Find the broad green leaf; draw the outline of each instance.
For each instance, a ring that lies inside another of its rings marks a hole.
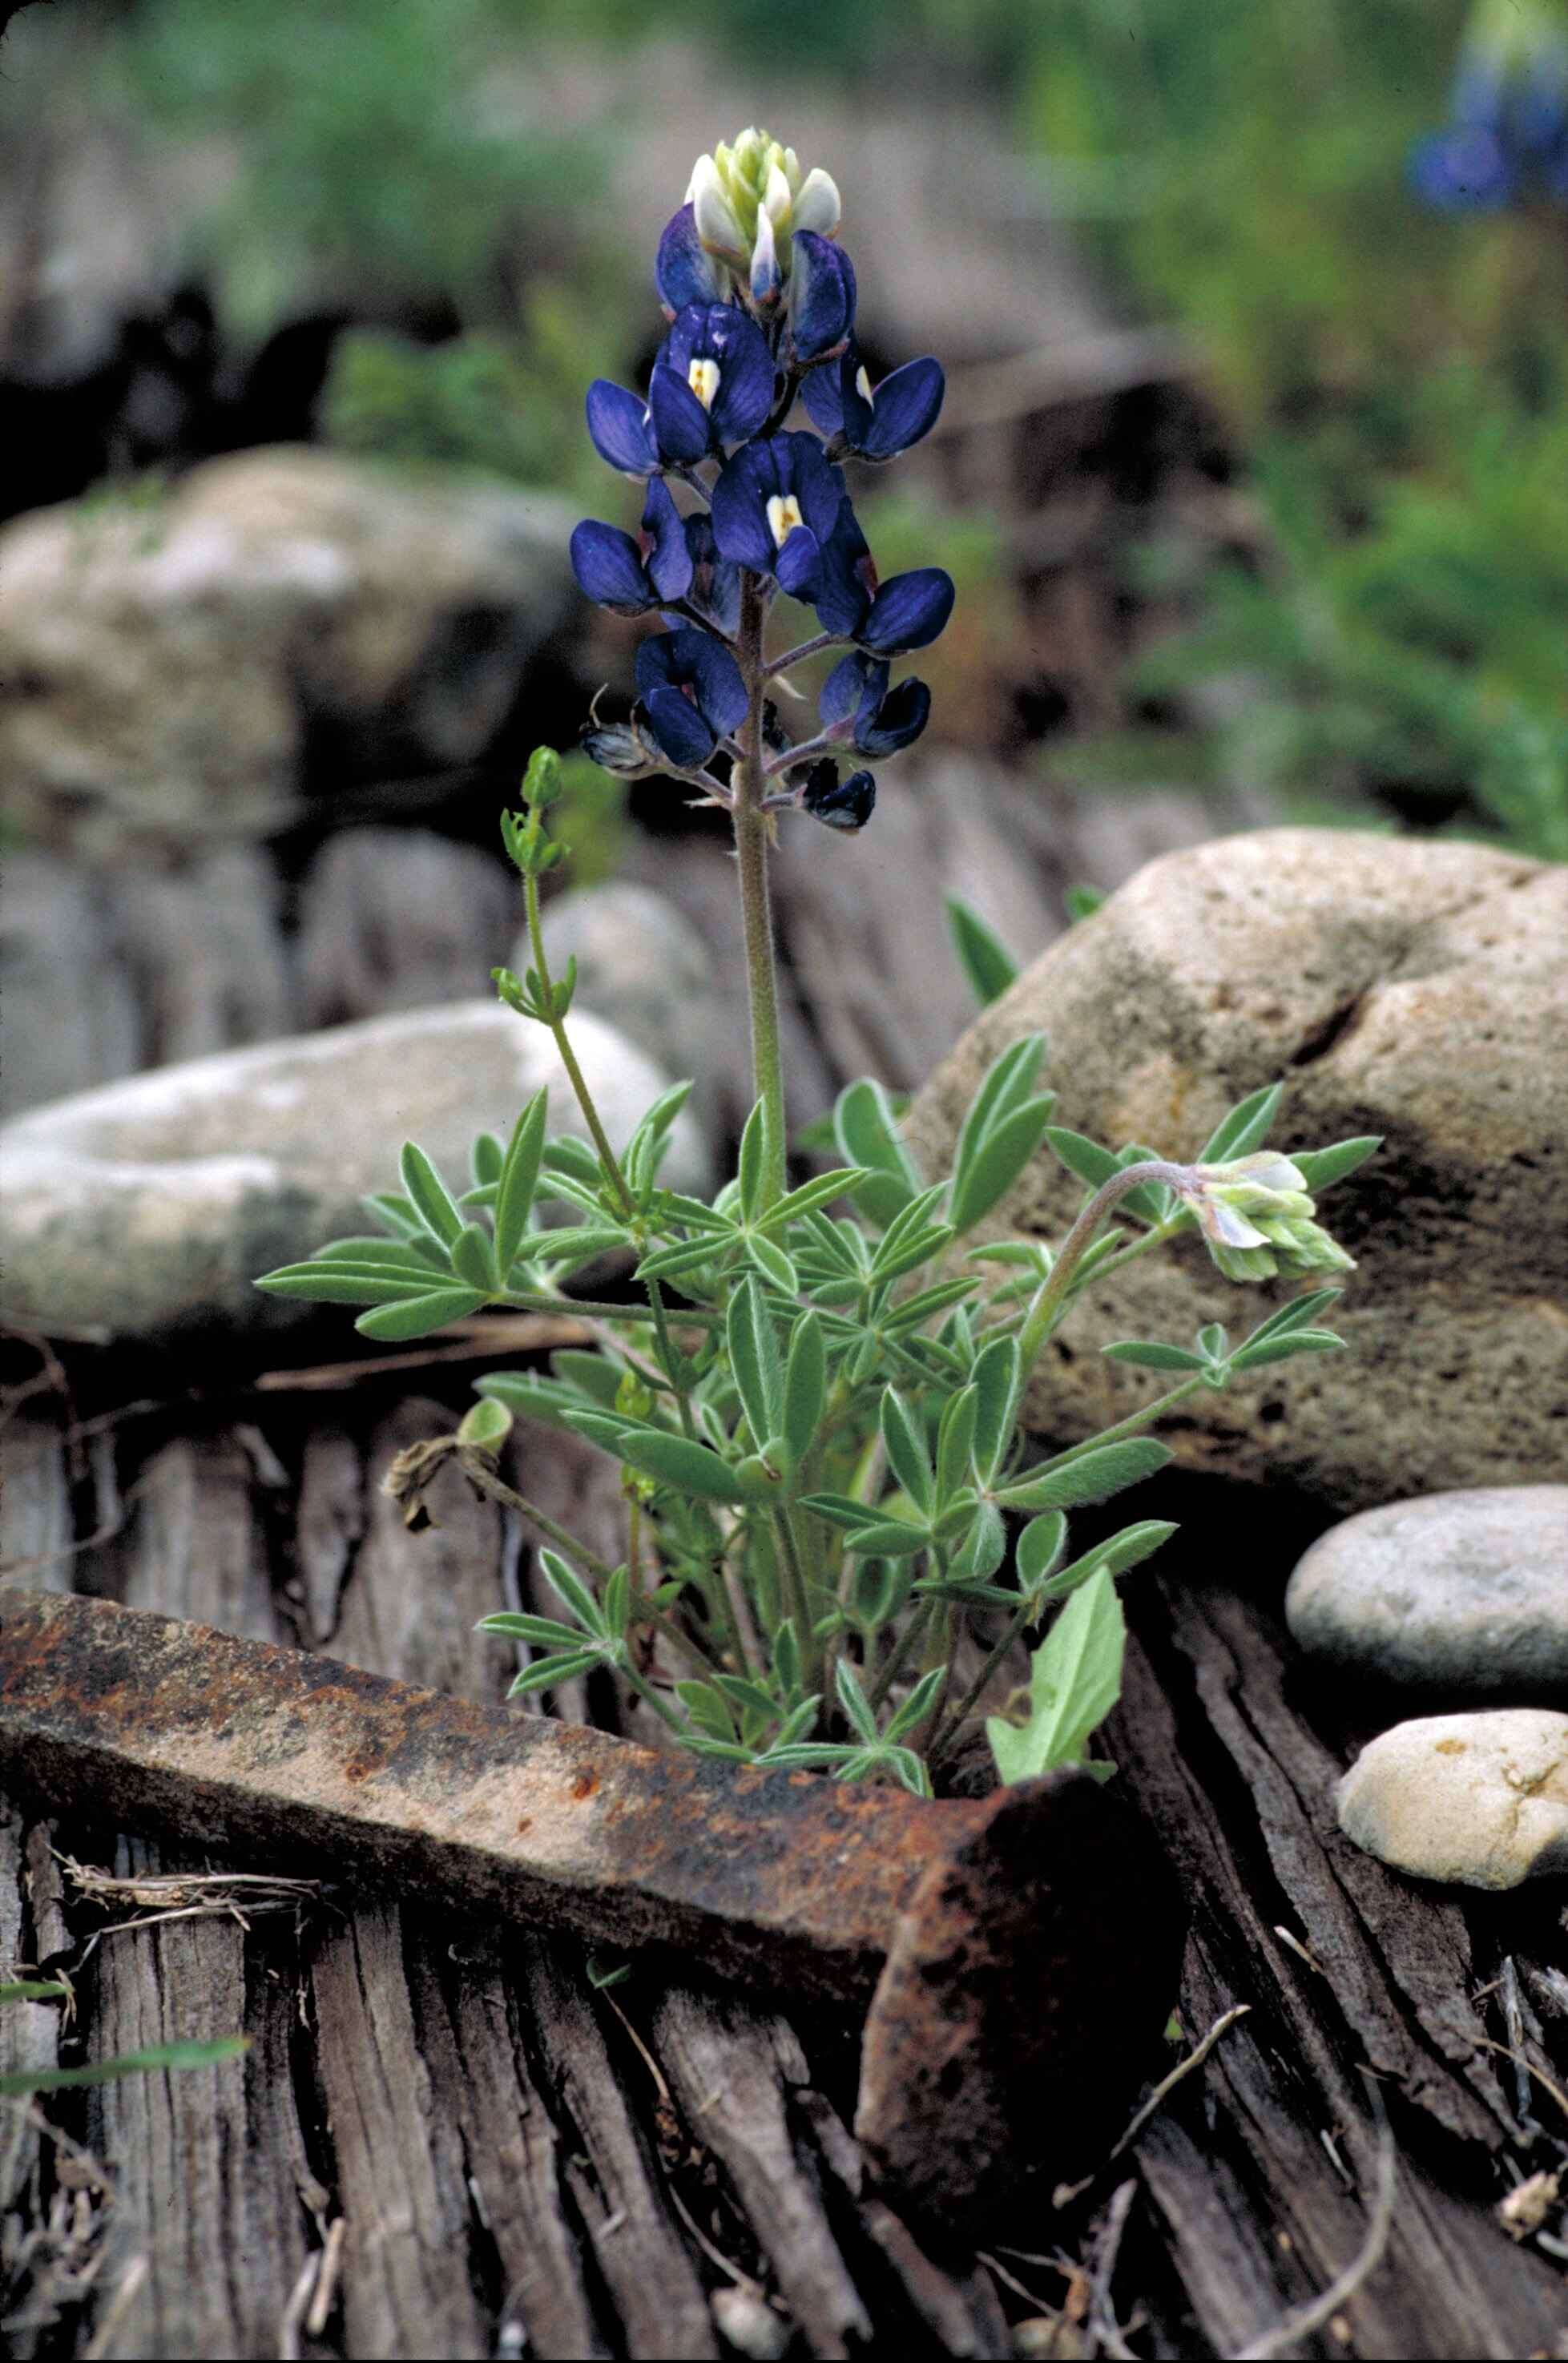
[[[351,1237],[330,1242],[312,1252],[311,1263],[348,1264],[355,1267],[410,1271],[425,1278],[427,1286],[431,1271],[445,1279],[450,1266],[445,1253],[421,1233],[417,1238],[394,1239],[386,1237]]]
[[[783,1421],[784,1374],[775,1326],[761,1287],[755,1278],[748,1274],[730,1299],[727,1323],[727,1337],[732,1371],[753,1439],[759,1448],[777,1431]]]
[[[906,1496],[923,1511],[929,1512],[933,1498],[933,1479],[924,1438],[911,1414],[895,1390],[889,1388],[883,1393],[880,1416],[881,1431],[890,1467]]]
[[[1259,1344],[1242,1347],[1232,1359],[1231,1369],[1238,1373],[1275,1363],[1305,1354],[1318,1354],[1346,1349],[1346,1341],[1332,1332],[1307,1329],[1279,1333]]]
[[[1227,1359],[1229,1347],[1229,1333],[1222,1325],[1217,1323],[1205,1326],[1197,1334],[1197,1348],[1207,1363],[1222,1362]]]
[[[236,2036],[211,2040],[176,2042],[124,2054],[103,2062],[72,2068],[39,2069],[0,2074],[0,2096],[12,2097],[98,2084],[135,2073],[189,2069],[212,2066],[239,2057],[250,2047],[246,2037]]]
[[[455,1287],[412,1298],[395,1304],[385,1304],[361,1316],[354,1325],[359,1333],[381,1342],[407,1342],[474,1313],[485,1302],[484,1292]]]
[[[1227,1113],[1194,1161],[1207,1165],[1228,1162],[1249,1154],[1264,1144],[1284,1089],[1280,1082],[1255,1091]]]
[[[965,1159],[994,1126],[1029,1098],[1046,1048],[1044,1035],[1030,1033],[1009,1045],[993,1061],[973,1095],[961,1129],[955,1157],[955,1171],[962,1173]]]
[[[998,1492],[996,1499],[1009,1508],[1036,1512],[1070,1509],[1106,1499],[1129,1486],[1144,1481],[1171,1461],[1171,1449],[1151,1438],[1131,1438],[1091,1449],[1058,1467],[1027,1474]]]
[[[506,1695],[514,1699],[541,1690],[555,1688],[593,1670],[604,1661],[599,1649],[581,1648],[573,1652],[549,1657],[531,1665],[517,1674],[511,1683]]]
[[[528,1373],[490,1373],[474,1382],[476,1393],[497,1400],[516,1414],[546,1422],[551,1426],[565,1426],[564,1412],[571,1407],[569,1400],[551,1383]]]
[[[999,1716],[986,1719],[986,1732],[1001,1781],[1010,1784],[1083,1759],[1089,1736],[1115,1705],[1120,1692],[1126,1634],[1125,1621],[1111,1577],[1103,1568],[1068,1602],[1031,1660],[1030,1709],[1028,1723],[1020,1729]]]
[[[687,1241],[660,1249],[641,1259],[637,1268],[637,1277],[645,1280],[673,1278],[712,1262],[722,1248],[716,1246],[711,1234],[696,1241]]]
[[[890,1518],[867,1525],[848,1536],[845,1548],[855,1556],[909,1557],[928,1547],[930,1537],[926,1527]]]
[[[452,1270],[458,1279],[489,1295],[497,1292],[498,1281],[489,1234],[476,1223],[463,1226],[450,1250]]]
[[[1307,1189],[1314,1194],[1342,1180],[1370,1159],[1383,1145],[1383,1137],[1357,1137],[1320,1149],[1289,1152],[1292,1160],[1302,1173]]]
[[[857,1193],[857,1202],[873,1223],[885,1226],[918,1191],[921,1185],[911,1158],[898,1136],[885,1093],[874,1081],[863,1079],[850,1085],[840,1094],[834,1112],[835,1137],[845,1160],[867,1169],[871,1177]]]
[[[820,1319],[809,1311],[797,1321],[792,1335],[784,1383],[783,1436],[787,1448],[796,1465],[805,1459],[814,1439],[826,1403],[826,1360]]]
[[[992,1502],[980,1503],[962,1543],[949,1563],[948,1574],[953,1580],[965,1582],[987,1582],[1005,1560],[1006,1547],[1006,1526],[1000,1513]]]
[[[495,1258],[502,1275],[509,1272],[526,1232],[544,1153],[549,1091],[541,1088],[520,1112],[512,1131],[500,1173],[494,1213]]]
[[[867,1744],[874,1746],[878,1738],[875,1714],[848,1659],[840,1657],[835,1669],[835,1685],[840,1703],[853,1728]]]
[[[753,1263],[776,1290],[791,1299],[799,1294],[800,1281],[794,1263],[775,1241],[758,1234],[752,1234],[746,1240],[746,1252]]]
[[[738,1170],[740,1207],[743,1219],[750,1226],[760,1213],[768,1168],[768,1130],[765,1101],[759,1099],[753,1106],[743,1131],[740,1148]]]
[[[873,1259],[870,1278],[880,1286],[939,1258],[955,1237],[951,1226],[946,1224],[920,1227],[906,1233],[895,1247],[885,1238]]]
[[[462,1215],[432,1162],[419,1146],[412,1141],[405,1143],[400,1157],[401,1177],[409,1200],[431,1237],[449,1252],[463,1227]]]
[[[844,1166],[817,1176],[784,1196],[762,1218],[761,1227],[771,1233],[840,1198],[854,1196],[868,1175],[864,1167]]]
[[[603,1408],[614,1409],[626,1366],[604,1354],[562,1348],[550,1356],[551,1373],[557,1380],[575,1389]],[[486,1392],[495,1392],[485,1381],[480,1382]]]
[[[729,1741],[735,1738],[735,1720],[725,1699],[714,1686],[700,1680],[678,1681],[674,1687],[677,1699],[689,1718],[709,1736]]]
[[[476,1190],[498,1183],[505,1161],[505,1149],[495,1136],[486,1131],[477,1135],[472,1145],[470,1158],[472,1182]]]
[[[361,1203],[373,1217],[382,1222],[393,1236],[407,1240],[426,1237],[424,1227],[410,1201],[402,1193],[380,1193],[361,1198]]]
[[[1044,1134],[1045,1142],[1069,1171],[1093,1190],[1097,1190],[1120,1170],[1118,1159],[1108,1150],[1084,1136],[1064,1127],[1048,1126]]]
[[[967,1479],[978,1413],[978,1391],[972,1383],[948,1401],[939,1426],[937,1458],[937,1498],[946,1502]]]
[[[917,1727],[932,1712],[946,1679],[946,1670],[940,1666],[930,1670],[916,1685],[890,1720],[882,1736],[884,1745],[894,1743]]]
[[[735,1471],[717,1454],[689,1439],[655,1430],[624,1432],[619,1448],[621,1458],[678,1492],[699,1499],[735,1504],[747,1497]]]
[[[1205,1368],[1203,1355],[1158,1341],[1118,1341],[1101,1348],[1106,1358],[1135,1367],[1172,1372],[1191,1372]]]
[[[558,1620],[514,1612],[497,1612],[479,1621],[476,1630],[556,1650],[581,1648],[583,1639],[581,1629]]]
[[[1306,1292],[1279,1308],[1260,1323],[1244,1341],[1244,1347],[1251,1347],[1280,1333],[1314,1326],[1317,1315],[1342,1295],[1343,1291],[1336,1287],[1325,1287]]]
[[[982,1008],[999,998],[1018,978],[1018,965],[992,927],[962,899],[951,893],[945,899],[951,934],[958,962]]]
[[[906,1300],[883,1317],[882,1326],[886,1336],[896,1337],[908,1330],[918,1326],[937,1313],[963,1301],[974,1293],[976,1283],[973,1280],[956,1279],[937,1284]]]
[[[844,1531],[852,1531],[864,1525],[872,1514],[869,1505],[844,1495],[828,1492],[802,1496],[799,1505]]]
[[[1054,1104],[1053,1094],[1023,1103],[992,1126],[959,1167],[949,1215],[955,1233],[962,1235],[991,1212],[1015,1182],[1038,1150]]]
[[[1041,1593],[1042,1602],[1065,1598],[1101,1570],[1117,1578],[1152,1556],[1177,1530],[1175,1525],[1167,1521],[1147,1520],[1133,1524],[1051,1577]]]
[[[588,1143],[572,1133],[547,1138],[541,1157],[541,1168],[544,1171],[571,1179],[586,1185],[596,1186],[602,1178],[596,1154]]]
[[[600,1604],[590,1587],[560,1553],[548,1548],[541,1548],[539,1557],[540,1570],[562,1599],[565,1601],[584,1630],[597,1637],[606,1632],[606,1621]]]

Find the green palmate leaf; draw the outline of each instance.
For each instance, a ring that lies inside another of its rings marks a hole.
[[[946,908],[953,947],[962,970],[982,1007],[989,1004],[1007,990],[1019,973],[1018,964],[995,931],[966,902],[955,895],[946,896]]]
[[[884,1240],[873,1260],[870,1276],[873,1283],[881,1286],[940,1257],[954,1237],[951,1226],[939,1225],[920,1227],[905,1232],[895,1247]]]
[[[399,1193],[373,1193],[361,1199],[361,1203],[373,1218],[381,1222],[393,1236],[405,1240],[422,1239],[427,1236],[410,1200]]]
[[[1012,1437],[1018,1394],[1021,1381],[1020,1353],[1016,1337],[993,1339],[975,1359],[973,1379],[976,1398],[976,1416],[973,1444],[973,1467],[982,1483],[990,1483],[998,1470]]]
[[[437,1291],[394,1304],[384,1304],[361,1316],[354,1326],[360,1333],[381,1342],[404,1342],[421,1337],[451,1322],[467,1317],[485,1302],[485,1292],[454,1287]]]
[[[885,1335],[895,1337],[918,1326],[938,1313],[963,1301],[975,1292],[976,1282],[972,1280],[957,1279],[932,1286],[906,1299],[884,1316],[882,1326]]]
[[[783,1198],[762,1217],[760,1227],[766,1231],[774,1231],[842,1197],[853,1197],[869,1176],[864,1167],[846,1166],[834,1169],[811,1180]]]
[[[494,1213],[495,1259],[501,1274],[508,1274],[526,1232],[544,1153],[549,1092],[543,1088],[528,1102],[515,1123],[498,1176]]]
[[[488,1295],[496,1292],[499,1283],[489,1235],[478,1225],[469,1224],[462,1229],[450,1250],[452,1270],[457,1278]]]
[[[760,1684],[746,1678],[717,1673],[713,1679],[714,1686],[728,1703],[748,1713],[755,1714],[777,1721],[780,1711],[779,1701]]]
[[[654,1430],[623,1431],[618,1449],[624,1459],[683,1494],[717,1503],[738,1503],[746,1498],[746,1491],[736,1471],[715,1452],[686,1438]]]
[[[934,1709],[947,1678],[945,1667],[935,1667],[922,1677],[891,1718],[882,1737],[884,1746],[892,1744],[917,1727]]]
[[[778,1430],[783,1421],[784,1374],[775,1326],[760,1283],[749,1274],[731,1296],[727,1323],[727,1337],[732,1371],[753,1440],[760,1447]]]
[[[735,1720],[725,1699],[714,1686],[700,1681],[680,1681],[675,1685],[676,1696],[690,1720],[707,1736],[728,1742],[734,1740],[736,1730]]]
[[[646,1281],[678,1277],[714,1261],[717,1254],[722,1252],[710,1234],[696,1241],[687,1241],[659,1249],[639,1260],[636,1276]]]
[[[246,2037],[237,2036],[206,2041],[176,2042],[124,2054],[104,2062],[64,2069],[38,2069],[0,2074],[0,2096],[12,2097],[95,2085],[135,2073],[190,2069],[212,2066],[239,2057],[250,2047]]]
[[[1164,1184],[1150,1182],[1134,1187],[1118,1202],[1118,1212],[1129,1214],[1150,1226],[1164,1222],[1178,1206],[1174,1195]],[[1122,1148],[1118,1159],[1118,1170],[1157,1159],[1158,1152],[1143,1144],[1134,1144]]]
[[[783,1294],[792,1299],[799,1293],[800,1284],[798,1275],[792,1260],[775,1242],[759,1234],[753,1234],[746,1239],[746,1252],[752,1262],[767,1280]]]
[[[987,1718],[986,1731],[1000,1778],[1008,1784],[1084,1760],[1088,1738],[1116,1703],[1120,1690],[1126,1636],[1125,1621],[1111,1576],[1102,1567],[1068,1603],[1031,1660],[1030,1712],[1022,1729],[999,1717]]]
[[[979,1504],[967,1531],[949,1564],[949,1578],[964,1582],[987,1582],[1004,1562],[1006,1548],[1006,1527],[1000,1513],[993,1503],[988,1502]]]
[[[602,1638],[607,1632],[607,1620],[592,1590],[560,1553],[544,1547],[539,1552],[539,1565],[542,1572],[586,1632]]]
[[[493,1398],[518,1415],[543,1421],[553,1426],[566,1427],[566,1411],[576,1408],[570,1398],[552,1383],[527,1372],[490,1373],[475,1382],[475,1392],[485,1397]]]
[[[840,1093],[834,1110],[835,1137],[846,1161],[866,1168],[871,1177],[859,1190],[856,1201],[873,1223],[885,1226],[917,1193],[921,1185],[911,1157],[899,1137],[887,1097],[881,1086],[867,1079],[851,1084]]]
[[[798,1465],[809,1451],[826,1403],[827,1372],[821,1324],[816,1314],[808,1312],[797,1321],[792,1335],[784,1383],[783,1439],[793,1460]]]
[[[1151,1438],[1132,1438],[1094,1448],[1063,1464],[1029,1473],[998,1492],[996,1499],[1007,1507],[1034,1512],[1068,1509],[1106,1499],[1124,1488],[1145,1480],[1168,1464],[1173,1457],[1168,1448]]]
[[[933,1499],[933,1479],[924,1439],[909,1411],[891,1387],[883,1393],[880,1416],[881,1431],[890,1467],[907,1497],[923,1511],[929,1512]]]
[[[1102,1348],[1105,1357],[1131,1366],[1173,1372],[1191,1372],[1205,1368],[1204,1356],[1158,1341],[1118,1341]]]
[[[547,1138],[541,1157],[541,1170],[552,1175],[574,1181],[585,1186],[596,1187],[602,1178],[596,1154],[588,1143],[574,1135],[567,1134]]]
[[[1370,1159],[1383,1145],[1380,1137],[1357,1137],[1317,1150],[1291,1151],[1291,1159],[1302,1173],[1307,1191],[1316,1193],[1342,1180]]]
[[[608,1355],[562,1348],[550,1357],[553,1377],[575,1389],[603,1408],[614,1409],[626,1366]],[[486,1381],[481,1381],[486,1392],[493,1392]]]
[[[879,1556],[897,1559],[912,1556],[928,1547],[930,1537],[928,1527],[890,1518],[868,1524],[848,1536],[844,1548],[856,1556]]]
[[[584,1634],[576,1627],[550,1618],[512,1612],[497,1612],[481,1620],[475,1629],[554,1650],[581,1648]]]
[[[406,1142],[401,1152],[400,1171],[406,1192],[418,1217],[432,1238],[449,1252],[463,1228],[463,1216],[430,1159],[416,1143]]]
[[[765,1102],[760,1099],[754,1105],[744,1128],[740,1148],[738,1174],[740,1208],[743,1219],[749,1225],[755,1220],[761,1209],[769,1164],[768,1120]]]
[[[864,1526],[872,1514],[867,1504],[847,1496],[829,1492],[818,1492],[801,1497],[800,1506],[844,1531],[853,1531]]]
[[[1232,1359],[1231,1369],[1238,1373],[1303,1355],[1345,1350],[1346,1341],[1332,1332],[1309,1329],[1279,1333],[1259,1344],[1242,1347]]]
[[[539,1660],[518,1673],[509,1686],[507,1696],[511,1699],[546,1689],[552,1689],[594,1670],[604,1661],[600,1649],[579,1648]]]
[[[1016,1569],[1020,1591],[1028,1595],[1053,1576],[1066,1546],[1067,1520],[1062,1512],[1052,1512],[1033,1518],[1019,1537],[1016,1553]]]
[[[428,1286],[431,1271],[444,1278],[450,1270],[448,1257],[421,1233],[417,1238],[395,1239],[384,1237],[351,1237],[330,1242],[313,1251],[310,1260],[312,1264],[340,1263],[356,1267],[410,1272],[423,1277]]]
[[[985,1216],[1005,1195],[1040,1148],[1054,1103],[1054,1094],[1026,1101],[995,1122],[965,1157],[961,1156],[949,1213],[954,1230],[960,1236]]]
[[[428,1296],[437,1277],[428,1267],[411,1266],[396,1269],[312,1261],[306,1264],[283,1268],[258,1280],[255,1284],[261,1292],[291,1300],[348,1305],[389,1305]]]
[[[1213,1363],[1224,1361],[1229,1352],[1229,1333],[1222,1325],[1217,1323],[1205,1326],[1197,1334],[1196,1346],[1206,1362]]]
[[[1040,1033],[1023,1036],[1002,1051],[984,1074],[972,1102],[961,1131],[957,1159],[961,1166],[966,1145],[971,1147],[996,1124],[1029,1099],[1045,1052],[1046,1039]]]
[[[848,1659],[840,1658],[835,1669],[835,1685],[840,1702],[852,1727],[867,1744],[874,1746],[878,1739],[875,1714]]]
[[[1231,1109],[1217,1126],[1195,1161],[1205,1164],[1223,1163],[1249,1154],[1262,1145],[1276,1115],[1284,1086],[1277,1082],[1256,1091]]]

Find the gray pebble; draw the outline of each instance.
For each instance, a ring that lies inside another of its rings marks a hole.
[[[1371,1742],[1337,1788],[1339,1825],[1356,1845],[1392,1867],[1414,1876],[1491,1891],[1508,1890],[1534,1877],[1568,1871],[1568,1714],[1522,1707],[1405,1721]]]

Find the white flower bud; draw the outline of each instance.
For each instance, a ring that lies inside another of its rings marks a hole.
[[[840,192],[832,178],[820,168],[814,168],[806,176],[794,200],[791,216],[792,232],[809,231],[830,237],[838,228],[841,212]]]
[[[792,192],[784,170],[775,164],[770,169],[762,199],[762,212],[767,216],[776,230],[791,224]]]

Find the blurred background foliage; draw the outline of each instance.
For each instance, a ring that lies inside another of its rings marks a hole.
[[[761,88],[779,71],[850,88],[872,109],[888,89],[962,88],[988,106],[1011,183],[1071,232],[1122,317],[1176,327],[1193,343],[1223,444],[1229,529],[1195,533],[1153,509],[1115,552],[1118,599],[1140,616],[1095,712],[1009,749],[1076,781],[1240,782],[1304,816],[1488,835],[1537,856],[1568,857],[1568,211],[1541,203],[1481,214],[1431,212],[1410,186],[1412,144],[1442,121],[1466,12],[1455,0],[727,0],[674,29]],[[623,46],[651,34],[639,0],[274,1],[263,11],[220,0],[78,0],[110,33],[92,52],[96,83],[154,139],[221,147],[239,162],[198,225],[194,253],[227,333],[259,340],[311,302],[354,291],[356,319],[334,345],[316,430],[342,446],[406,464],[457,465],[613,503],[579,429],[584,382],[647,365],[651,321],[623,300],[628,261],[605,217],[583,203],[636,125],[553,126],[547,107],[517,136],[539,44]],[[940,663],[939,727],[956,739],[1030,693],[999,486],[995,510],[879,492],[867,517],[884,565],[944,561],[965,594]]]

